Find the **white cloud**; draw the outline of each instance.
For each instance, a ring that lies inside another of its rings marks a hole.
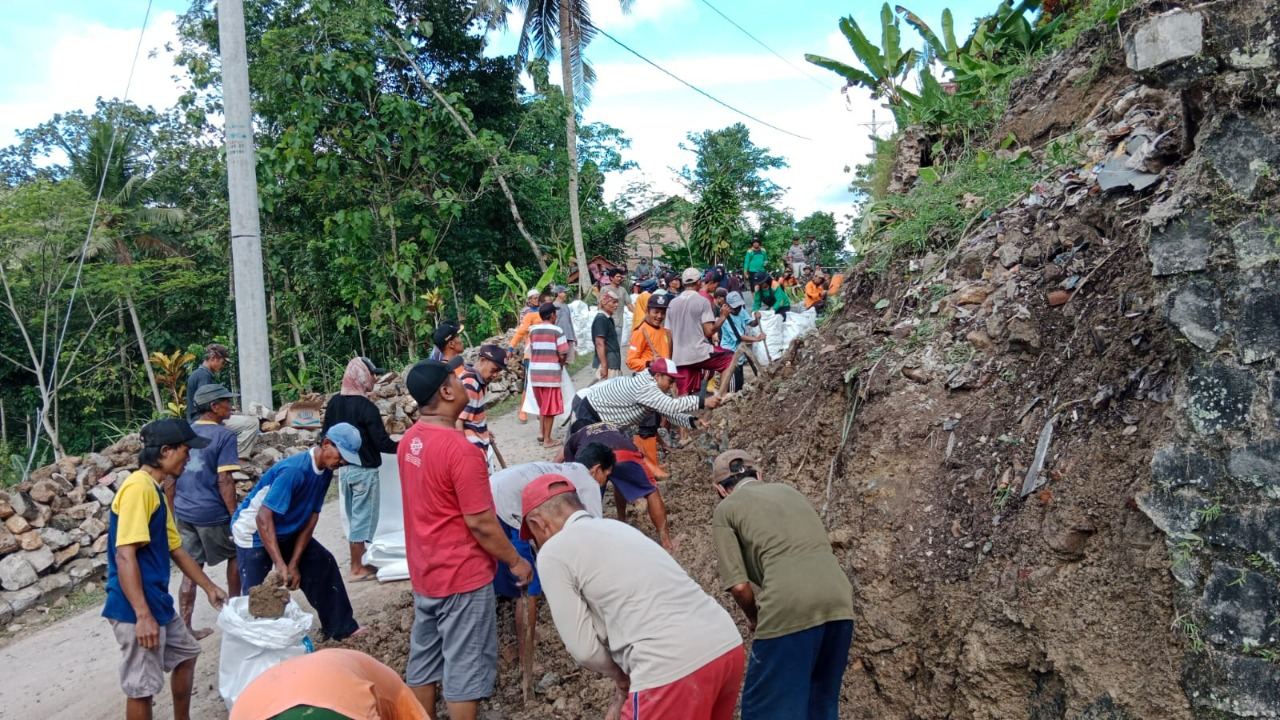
[[[27,67],[35,72],[11,94],[21,101],[0,103],[0,146],[16,142],[15,131],[35,126],[50,119],[55,113],[77,110],[92,111],[98,98],[120,98],[124,96],[141,28],[119,29],[97,24],[79,24],[61,23],[44,46],[48,54],[32,56]],[[142,107],[151,105],[159,109],[171,106],[180,94],[174,79],[173,54],[164,51],[164,44],[176,41],[176,12],[163,12],[153,16],[144,35],[128,96],[130,100]]]

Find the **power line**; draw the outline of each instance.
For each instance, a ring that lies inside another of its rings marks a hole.
[[[733,20],[723,12],[709,2],[709,0],[700,0],[706,5],[725,20],[762,47],[767,50],[788,65],[825,89],[830,90],[834,88],[818,79],[790,61],[784,56],[780,54]]]
[[[602,29],[596,28],[597,32],[661,72],[714,102],[738,114],[764,126],[794,137],[808,141],[813,139],[783,129],[760,119],[725,102],[715,97],[677,76],[618,40]]]
[[[112,121],[113,126],[112,135],[96,193],[89,224],[78,258],[76,272],[68,299],[66,313],[53,356],[47,386],[52,394],[57,392],[59,361],[61,357],[77,293],[82,281],[83,270],[105,186],[106,177],[110,169],[119,133],[121,116],[125,105],[128,101],[133,79],[152,8],[153,0],[148,0],[138,40],[127,79],[123,97],[117,106],[115,116]],[[29,476],[39,443],[37,438],[32,444],[26,467],[26,474]],[[46,406],[50,399],[44,398]]]

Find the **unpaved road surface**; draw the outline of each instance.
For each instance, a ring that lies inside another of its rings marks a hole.
[[[118,683],[120,652],[99,605],[16,640],[0,650],[0,703],[5,718],[46,718],[50,720],[106,720],[123,717],[125,700]],[[226,708],[218,692],[218,669],[221,634],[215,625],[216,613],[206,602],[202,593],[198,593],[195,626],[214,628],[214,633],[200,642],[203,652],[198,660],[191,716],[200,720],[226,718]],[[537,437],[537,419],[521,425],[515,411],[491,419],[490,424],[508,464],[551,459],[556,451],[543,448]],[[408,586],[408,582],[361,582],[347,585],[357,619],[395,600]],[[314,536],[335,554],[345,575],[347,554],[337,503],[326,504]],[[172,717],[172,700],[167,689],[156,699],[156,718]],[[579,389],[591,383],[592,372],[589,366],[578,371],[573,379]],[[212,568],[211,577],[225,587],[224,567]],[[176,599],[181,576],[175,572],[170,588]],[[555,438],[563,439],[562,417],[556,421]],[[310,610],[301,592],[293,593],[294,600]]]

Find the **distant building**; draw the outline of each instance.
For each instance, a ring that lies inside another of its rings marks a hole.
[[[618,266],[609,260],[600,255],[595,255],[587,263],[591,278],[592,284],[598,284],[602,273]],[[568,283],[571,285],[577,285],[579,274],[575,263],[568,277]]]
[[[667,264],[681,265],[684,261],[679,259],[678,251],[684,247],[685,240],[689,235],[689,217],[692,204],[677,195],[664,200],[653,207],[628,219],[626,226],[627,268],[632,269],[642,259],[666,258]]]

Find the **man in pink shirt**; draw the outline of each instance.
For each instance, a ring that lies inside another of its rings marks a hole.
[[[397,454],[402,486],[407,555],[416,608],[405,680],[429,714],[434,716],[438,682],[451,719],[475,720],[479,700],[493,694],[497,671],[496,603],[492,585],[498,558],[508,565],[521,587],[532,581],[533,569],[512,546],[495,514],[485,455],[456,428],[456,419],[469,401],[464,387],[454,371],[461,362],[460,356],[447,363],[433,360],[418,361],[406,375],[406,386],[419,407],[418,419],[402,438]]]

